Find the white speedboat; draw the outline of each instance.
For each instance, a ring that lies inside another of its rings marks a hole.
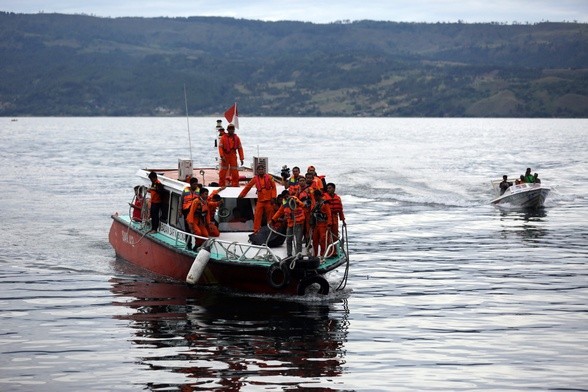
[[[513,184],[501,194],[500,184],[503,180],[499,179],[491,182],[493,188],[497,196],[491,201],[491,204],[498,205],[503,205],[518,208],[527,208],[531,209],[543,207],[546,198],[550,191],[550,188],[540,183],[529,183],[515,184],[513,180],[507,180]]]

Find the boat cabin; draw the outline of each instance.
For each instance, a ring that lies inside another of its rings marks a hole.
[[[240,168],[239,172],[240,178],[239,187],[227,187],[218,193],[224,202],[217,210],[215,216],[220,233],[237,232],[252,232],[254,215],[257,198],[255,186],[250,190],[244,198],[238,198],[243,188],[254,177],[254,172],[248,168]],[[181,195],[183,190],[189,186],[189,176],[180,170],[166,169],[141,169],[136,173],[143,181],[142,185],[149,187],[151,183],[148,176],[152,170],[158,175],[158,179],[164,187],[165,191],[162,197],[162,208],[161,221],[178,230],[184,230],[184,223],[181,213]],[[218,189],[218,168],[193,168],[192,175],[198,179],[200,183],[209,190],[209,194]],[[276,182],[278,194],[284,190],[280,177],[272,176]],[[180,177],[185,178],[180,181]]]

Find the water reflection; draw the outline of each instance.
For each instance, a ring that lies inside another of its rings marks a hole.
[[[111,278],[112,292],[118,298],[114,305],[125,306],[129,312],[116,318],[129,320],[134,335],[131,340],[139,351],[138,360],[148,369],[184,375],[181,382],[154,382],[147,386],[152,390],[174,386],[186,390],[219,389],[237,391],[246,386],[261,388],[294,388],[311,385],[318,390],[330,391],[335,378],[341,375],[348,329],[348,312],[346,298],[333,299],[329,302],[313,302],[265,297],[244,297],[209,289],[191,289],[181,284],[131,280],[126,278]]]
[[[500,216],[500,220],[503,226],[502,233],[506,237],[513,233],[519,236],[524,240],[535,240],[543,237],[548,234],[548,230],[544,227],[547,220],[547,213],[545,208],[540,208],[536,209],[498,209]]]

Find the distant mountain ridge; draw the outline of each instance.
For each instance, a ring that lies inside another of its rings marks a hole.
[[[0,13],[0,116],[140,116],[185,114],[183,86],[187,89],[190,115],[217,115],[235,101],[239,102],[241,114],[249,116],[365,116],[494,117],[588,117],[588,25],[575,23],[547,23],[518,25],[446,23],[431,24],[360,21],[349,23],[316,24],[299,22],[267,22],[215,17],[165,18],[101,18],[85,15],[41,14]]]

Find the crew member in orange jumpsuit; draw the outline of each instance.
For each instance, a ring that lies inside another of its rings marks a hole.
[[[312,231],[313,251],[315,256],[325,256],[326,248],[328,244],[327,239],[327,230],[332,224],[332,213],[327,203],[323,199],[323,193],[320,189],[313,192],[315,203],[311,211],[311,225]],[[320,253],[318,252],[320,247]]]
[[[264,166],[260,164],[256,169],[257,174],[254,177],[244,188],[239,195],[238,198],[244,198],[252,187],[255,185],[257,190],[257,202],[254,215],[254,221],[253,230],[256,231],[261,228],[261,226],[263,219],[269,223],[273,215],[273,199],[276,198],[277,192],[276,185],[272,177],[267,174]]]
[[[339,225],[339,218],[345,226],[345,217],[343,212],[343,208],[341,198],[335,193],[336,187],[334,183],[327,183],[327,192],[323,196],[324,199],[330,207],[332,215],[332,224],[330,228],[331,233],[333,237],[332,240],[334,241],[338,239],[339,235],[338,227]]]
[[[239,186],[239,177],[237,157],[237,151],[242,165],[244,161],[244,154],[240,139],[235,133],[235,127],[232,123],[227,126],[227,133],[221,137],[219,145],[220,164],[219,179],[219,184],[221,187],[226,185],[226,180],[227,172],[229,172],[231,179],[231,186]]]
[[[192,233],[191,226],[188,221],[188,217],[192,203],[197,197],[198,199],[201,186],[198,182],[198,179],[195,177],[191,177],[189,182],[190,186],[184,188],[181,197],[181,212],[184,219],[184,230],[189,233]],[[188,236],[186,245],[188,249],[192,249],[191,237]]]
[[[311,210],[314,205],[314,196],[313,194],[316,189],[313,180],[314,176],[310,173],[306,173],[304,177],[304,181],[300,181],[301,187],[298,197],[305,205],[305,227],[304,234],[307,244],[310,244],[311,235],[310,218],[310,214]]]
[[[226,187],[222,187],[215,190],[209,195],[207,199],[209,220],[208,231],[210,237],[216,237],[220,236],[220,232],[214,218],[216,211],[223,203],[222,199],[218,193]]]
[[[201,188],[199,196],[193,200],[187,219],[190,225],[192,233],[201,237],[209,237],[208,227],[210,224],[207,199],[208,195],[208,190],[205,188]],[[205,240],[199,238],[195,240],[198,246],[202,244]]]

